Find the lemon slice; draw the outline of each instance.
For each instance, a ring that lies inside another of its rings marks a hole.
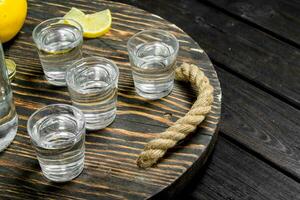
[[[75,20],[82,26],[83,30],[83,36],[87,38],[95,38],[103,35],[109,31],[111,27],[112,19],[110,10],[108,9],[98,12],[91,14],[89,14],[85,15],[82,11],[78,9],[73,7],[64,17],[66,19],[71,19]]]
[[[72,19],[78,22],[78,23],[82,21],[84,21],[85,15],[82,11],[74,7],[72,7],[70,11],[63,17],[66,19]]]
[[[111,27],[112,19],[110,10],[107,9],[93,14],[87,15],[86,16],[86,20],[83,24],[84,34],[85,37],[91,38],[98,37],[103,35],[109,31]]]

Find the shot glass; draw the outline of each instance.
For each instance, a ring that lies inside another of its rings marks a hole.
[[[79,175],[82,171],[84,167],[85,139],[85,121],[83,113],[78,109],[70,105],[60,104],[53,104],[40,109],[32,114],[27,123],[27,128],[32,144],[36,150],[38,160],[44,176],[50,180],[56,182],[63,182],[71,180]]]
[[[174,70],[179,47],[179,43],[175,36],[170,33],[166,31],[152,29],[142,31],[136,34],[128,40],[127,47],[132,70],[132,73],[136,92],[141,96],[148,99],[158,99],[168,95],[172,90],[174,82]]]
[[[45,21],[36,26],[33,31],[32,36],[38,50],[40,61],[42,65],[45,76],[49,83],[53,85],[62,86],[66,85],[65,78],[65,74],[66,70],[73,62],[82,58],[82,53],[81,49],[83,41],[82,27],[75,21],[71,19],[54,18]]]
[[[90,130],[95,130],[104,128],[113,122],[115,118],[116,114],[117,90],[119,71],[117,66],[111,61],[107,59],[100,57],[89,57],[80,60],[74,63],[67,71],[66,79],[70,96],[72,101],[73,105],[81,110],[84,114],[86,121],[86,128]]]

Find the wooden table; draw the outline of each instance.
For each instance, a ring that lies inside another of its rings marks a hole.
[[[282,199],[291,200],[300,199],[300,95],[300,2],[296,0],[289,1],[277,0],[174,0],[122,0],[121,2],[131,4],[156,14],[177,25],[196,40],[203,49],[207,52],[217,71],[221,84],[223,96],[222,105],[222,118],[218,143],[205,170],[195,177],[194,181],[179,199],[226,199],[230,200],[251,199]]]
[[[165,0],[161,1],[157,0],[121,0],[121,2],[133,5],[158,15],[175,24],[193,37],[208,54],[213,62],[219,76],[223,92],[222,119],[220,126],[220,135],[214,152],[205,167],[194,178],[192,183],[186,185],[186,190],[182,192],[178,199],[278,199],[300,199],[300,103],[300,28],[299,17],[300,6],[298,0],[288,1],[255,0],[251,1],[241,0],[237,1],[217,0],[198,1],[194,0],[183,0],[179,1]],[[13,189],[15,182],[22,184],[23,190],[28,188],[27,196],[32,193],[32,186],[41,182],[30,182],[30,185],[26,185],[26,180],[13,181],[2,177],[0,185],[3,190],[1,196],[8,198],[16,198],[18,191]],[[8,43],[5,47],[7,56],[13,56]],[[7,173],[20,173],[11,168]],[[59,188],[48,187],[55,193]],[[81,190],[86,190],[88,186],[82,186]],[[33,175],[28,173],[27,178]],[[85,191],[92,193],[96,191]]]

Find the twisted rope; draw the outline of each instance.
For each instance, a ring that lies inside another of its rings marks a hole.
[[[196,65],[184,63],[175,70],[176,80],[190,82],[195,89],[198,95],[197,99],[191,108],[186,114],[185,116],[179,119],[170,127],[164,132],[159,134],[156,138],[148,142],[145,146],[144,150],[139,156],[137,160],[137,165],[142,168],[147,168],[158,162],[158,160],[164,156],[167,150],[173,147],[181,140],[187,137],[191,132],[195,131],[198,125],[204,120],[206,115],[211,111],[211,107],[213,102],[213,88],[209,82],[209,80],[199,68]]]

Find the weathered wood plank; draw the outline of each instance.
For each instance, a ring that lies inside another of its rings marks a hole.
[[[291,174],[300,180],[300,150],[299,146],[300,140],[299,134],[300,132],[300,111],[290,106],[266,93],[230,74],[222,69],[217,68],[223,91],[223,109],[222,122],[220,126],[220,130],[241,143],[256,152],[260,155]]]
[[[248,21],[261,27],[265,30],[267,30],[274,33],[275,36],[281,38],[295,46],[300,46],[300,7],[300,2],[296,0],[285,1],[283,0],[263,0],[265,1],[255,0],[250,1],[244,0],[205,0],[213,5],[225,10]]]
[[[253,82],[286,101],[295,107],[300,108],[300,65],[300,50],[277,39],[272,36],[234,18],[227,15],[219,10],[206,5],[197,0],[175,1],[168,0],[162,1],[152,0],[152,2],[141,0],[139,1],[126,1],[133,5],[140,7],[154,13],[159,14],[166,19],[176,24],[193,37],[209,55],[212,60],[235,72],[239,75]],[[293,25],[294,29],[298,27]]]
[[[192,187],[192,191],[188,191],[179,199],[202,200],[217,200],[221,199],[234,200],[300,200],[300,184],[284,175],[247,152],[241,149],[220,135],[219,140],[214,151],[214,153],[204,173],[195,177]]]

